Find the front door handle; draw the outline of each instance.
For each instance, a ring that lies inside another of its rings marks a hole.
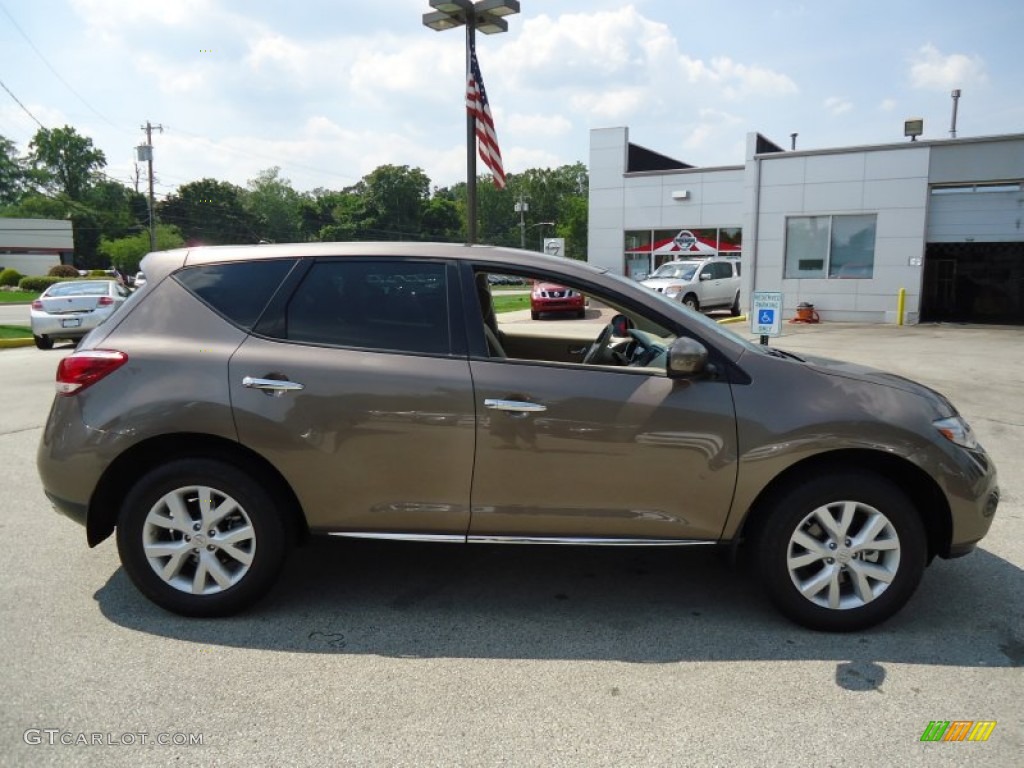
[[[267,395],[279,396],[287,392],[296,391],[300,391],[304,389],[304,385],[296,382],[280,379],[260,378],[249,376],[245,376],[242,380],[243,387],[260,390],[264,391]]]
[[[498,399],[485,399],[484,406],[489,409],[522,413],[532,413],[543,412],[547,410],[546,406],[541,404],[521,401],[506,400]]]

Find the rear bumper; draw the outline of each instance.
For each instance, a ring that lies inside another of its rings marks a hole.
[[[64,316],[33,313],[31,317],[31,326],[34,336],[48,336],[62,338],[80,338],[102,323],[107,314],[97,316],[96,312],[85,314]],[[72,327],[66,327],[63,322],[79,320],[80,325]]]

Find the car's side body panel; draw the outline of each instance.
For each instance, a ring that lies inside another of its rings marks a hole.
[[[311,530],[396,531],[464,534],[469,524],[470,479],[473,461],[475,408],[468,363],[464,357],[425,356],[288,343],[256,337],[249,337],[231,360],[229,380],[240,441],[275,465],[295,491]],[[275,395],[243,386],[244,377],[283,378],[301,385],[304,389]]]
[[[472,534],[718,539],[730,505],[736,477],[735,418],[727,381],[676,381],[660,374],[618,371],[613,368],[534,364],[518,361],[472,361],[478,408],[490,399],[535,403],[547,409],[540,413],[526,414],[482,408],[478,422],[476,468],[474,473]]]

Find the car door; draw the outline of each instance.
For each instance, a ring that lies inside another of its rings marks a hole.
[[[470,363],[478,412],[476,458],[472,489],[471,537],[527,539],[626,539],[717,540],[728,512],[736,479],[736,428],[730,385],[721,378],[670,379],[662,368],[614,367],[488,356],[486,348],[470,334]],[[595,337],[603,326],[591,325]]]
[[[722,282],[716,269],[715,263],[710,262],[702,265],[698,274],[698,278],[701,292],[700,301],[701,305],[713,306],[722,303]]]
[[[297,495],[311,527],[317,530],[464,537],[469,523],[470,482],[474,448],[474,402],[463,332],[454,333],[449,309],[458,305],[458,294],[450,295],[453,267],[444,261],[347,258],[314,262],[293,291],[281,289],[255,330],[233,355],[229,365],[230,387],[239,438],[282,472]]]

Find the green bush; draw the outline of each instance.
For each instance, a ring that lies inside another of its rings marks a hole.
[[[105,278],[109,277],[105,270],[99,269],[93,269],[88,272],[88,276],[95,278]]]
[[[51,285],[60,282],[65,282],[68,278],[57,276],[30,276],[22,278],[17,285],[22,291],[41,292]]]
[[[19,282],[24,276],[12,268],[7,268],[0,271],[0,286],[17,286]]]
[[[68,278],[68,277],[75,278],[79,277],[78,271],[74,266],[63,264],[59,264],[50,268],[47,274],[49,276]]]

